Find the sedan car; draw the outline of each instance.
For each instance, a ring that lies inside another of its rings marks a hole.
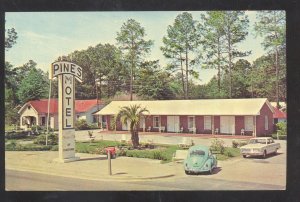
[[[247,156],[247,155],[252,156],[261,156],[265,159],[267,155],[271,153],[277,153],[277,150],[280,149],[280,143],[275,143],[272,137],[260,137],[258,138],[254,138],[250,139],[247,145],[241,147],[240,150],[244,158],[248,157]]]
[[[209,172],[211,175],[213,171],[213,169],[217,167],[217,160],[215,156],[216,155],[213,155],[208,147],[200,145],[196,145],[191,147],[190,146],[187,157],[184,161],[184,169],[186,174],[195,173]]]

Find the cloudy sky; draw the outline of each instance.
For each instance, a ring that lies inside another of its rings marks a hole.
[[[86,49],[90,46],[94,46],[100,43],[105,44],[105,43],[116,44],[116,34],[127,19],[132,18],[139,22],[145,29],[147,34],[146,39],[154,40],[154,44],[149,59],[158,59],[163,67],[167,62],[159,49],[162,45],[162,37],[166,35],[167,26],[172,25],[176,16],[182,12],[178,11],[174,12],[169,11],[167,12],[163,11],[161,12],[7,12],[5,15],[6,21],[5,28],[15,28],[18,34],[17,42],[12,48],[5,52],[5,60],[16,66],[24,64],[30,60],[34,60],[42,70],[48,71],[52,62],[61,55],[66,55],[76,50],[81,50]],[[253,27],[256,20],[256,11],[246,11],[249,17],[250,23],[249,33],[245,41],[239,44],[240,50],[251,50],[252,54],[246,58],[250,63],[265,53],[261,45],[262,39],[254,36]],[[201,83],[206,83],[217,72],[212,70],[199,70]],[[192,11],[193,18],[197,20],[200,18],[201,11]]]

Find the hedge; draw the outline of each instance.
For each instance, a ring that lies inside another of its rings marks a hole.
[[[6,151],[48,151],[50,150],[55,151],[59,149],[50,145],[46,146],[45,145],[29,144],[24,145],[16,143],[17,142],[13,141],[12,142],[6,145],[5,148]]]
[[[8,139],[22,139],[27,137],[29,132],[27,131],[12,131],[8,132],[5,132],[5,138]]]
[[[49,133],[48,135],[48,139],[47,144],[50,145],[57,145],[58,143],[58,136],[57,134]],[[34,141],[35,144],[42,145],[46,145],[46,134],[42,134],[44,135],[39,135]]]

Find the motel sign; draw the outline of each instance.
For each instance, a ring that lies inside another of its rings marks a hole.
[[[65,61],[53,62],[50,69],[50,79],[53,79],[54,77],[58,77],[58,83],[59,105],[58,111],[59,121],[59,156],[58,160],[61,162],[67,162],[79,159],[75,157],[75,131],[74,127],[75,121],[75,78],[80,82],[82,82],[82,68],[79,66],[73,63]]]

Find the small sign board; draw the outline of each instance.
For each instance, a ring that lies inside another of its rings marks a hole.
[[[76,64],[71,62],[63,61],[60,61],[52,63],[50,70],[50,78],[52,79],[57,76],[63,74],[67,74],[75,76],[76,79],[80,82],[82,82],[82,68]]]

